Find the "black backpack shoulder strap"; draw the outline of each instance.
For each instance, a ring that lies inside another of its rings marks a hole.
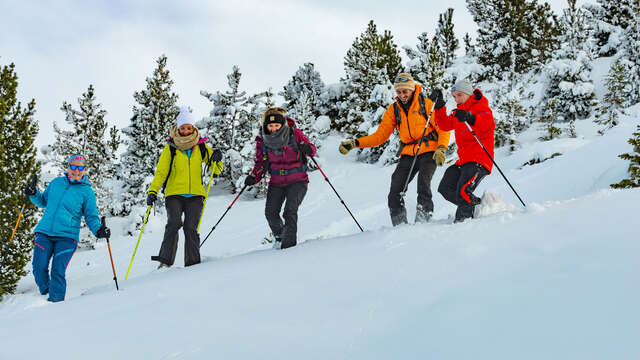
[[[393,103],[395,120],[396,122],[396,127],[400,128],[399,127],[401,123],[401,116],[399,107],[396,100],[396,102]]]
[[[211,156],[210,156],[207,148],[205,142],[202,142],[198,144],[201,156],[201,159],[205,162],[206,166],[205,168],[205,172],[209,170],[212,164],[211,163]]]
[[[425,106],[425,99],[423,94],[421,93],[420,92],[418,99],[419,99],[420,113],[426,118],[427,116]]]
[[[163,184],[162,189],[163,194],[166,188],[167,184],[167,183],[171,173],[172,169],[172,164],[173,164],[176,153],[176,148],[170,145],[169,144],[170,153],[171,155],[169,167],[169,172],[168,170],[167,176]]]

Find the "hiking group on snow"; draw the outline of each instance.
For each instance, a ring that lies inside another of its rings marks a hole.
[[[343,155],[355,148],[377,147],[387,141],[396,128],[401,138],[400,159],[392,176],[388,198],[388,205],[393,226],[408,223],[404,199],[408,183],[417,176],[417,205],[415,223],[428,222],[433,212],[431,181],[436,168],[444,164],[451,131],[455,132],[459,160],[446,170],[438,189],[444,198],[457,206],[455,223],[474,217],[474,209],[481,201],[473,192],[479,182],[492,171],[495,122],[486,98],[466,80],[459,80],[450,91],[458,107],[448,115],[442,91],[435,88],[427,98],[422,94],[423,88],[407,73],[399,73],[395,79],[396,101],[387,108],[376,131],[370,135],[340,142],[339,150]],[[199,227],[208,193],[204,186],[202,164],[211,170],[211,176],[222,173],[222,151],[212,149],[199,134],[189,110],[182,107],[174,125],[169,130],[169,137],[157,163],[154,177],[147,194],[147,217],[160,191],[164,191],[167,222],[159,253],[151,259],[159,262],[159,267],[169,267],[174,264],[178,242],[178,230],[183,227],[185,239],[184,265],[189,266],[201,263]],[[81,153],[69,156],[67,174],[53,180],[42,193],[37,189],[35,177],[23,191],[36,206],[46,209],[35,230],[33,265],[34,278],[41,294],[48,294],[51,302],[64,301],[66,289],[65,271],[77,247],[81,220],[83,216],[91,232],[99,238],[110,238],[110,229],[100,220],[94,192],[85,172],[88,160]],[[259,134],[256,138],[255,166],[244,182],[245,188],[257,184],[266,174],[270,176],[265,205],[265,217],[275,239],[274,247],[284,249],[297,245],[298,209],[306,194],[309,180],[307,158],[314,160],[316,149],[283,108],[273,107],[265,110]]]

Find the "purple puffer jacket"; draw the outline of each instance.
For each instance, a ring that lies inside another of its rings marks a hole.
[[[282,154],[278,155],[268,150],[268,157],[270,164],[272,170],[287,170],[297,168],[303,165],[299,155],[294,149],[290,147],[286,147]],[[295,182],[302,181],[309,182],[308,176],[306,172],[299,172],[285,175],[272,174],[270,180],[269,185],[282,186],[288,185]],[[259,135],[256,139],[256,158],[254,167],[251,174],[256,177],[256,184],[261,180],[265,173],[266,162],[264,159],[262,148],[263,140]],[[312,157],[316,155],[316,148],[308,139],[299,128],[293,128],[294,134],[297,144],[307,143],[312,147],[313,151]]]

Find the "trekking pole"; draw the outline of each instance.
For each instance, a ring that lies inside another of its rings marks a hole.
[[[437,97],[434,101],[428,117],[426,118],[427,122],[426,123],[422,134],[418,142],[418,146],[413,159],[405,184],[401,193],[401,195],[403,198],[407,190],[411,177],[411,175],[417,159],[419,155],[419,151],[424,137],[426,133],[428,127],[431,123],[431,118],[433,114],[434,108],[435,110],[435,105],[439,97]]]
[[[24,209],[26,205],[26,200],[22,205],[18,218],[13,230],[9,243],[11,244],[16,232],[22,216]]]
[[[15,235],[21,219],[23,213],[26,205],[29,200],[29,199],[28,195],[22,205],[16,224],[14,227],[9,243],[11,244],[13,239]],[[37,179],[36,175],[33,175],[31,179],[30,183],[34,184],[34,187],[37,180]]]
[[[197,232],[199,233],[199,230],[204,213],[211,185],[214,173],[212,169],[211,172],[211,173],[204,200],[203,206],[201,211],[201,215],[199,220],[197,228]],[[217,163],[215,166],[218,167]]]
[[[223,214],[210,231],[202,242],[201,242],[199,247],[203,247],[202,246],[206,241],[217,226],[225,216],[234,204],[239,197],[244,191],[247,187],[247,185],[244,185],[244,186]]]
[[[479,139],[474,131],[467,122],[464,122],[479,144],[483,149],[488,157],[491,159],[493,163],[496,167],[511,189],[515,194],[524,207],[526,208],[526,205],[514,188],[509,181],[493,158]]]
[[[132,266],[133,261],[135,257],[138,246],[141,239],[142,233],[143,235],[144,228],[148,220],[148,219],[152,205],[149,205],[146,213],[140,233],[135,247],[125,278],[125,280],[127,280],[129,275],[130,270]]]
[[[108,237],[107,236],[106,240],[108,247],[109,254],[112,267],[113,275],[113,279],[115,282],[116,288],[118,292],[119,289],[115,268],[110,245],[110,238]],[[105,221],[105,217],[104,215],[101,219],[101,224],[106,227]]]
[[[313,156],[310,156],[310,157],[319,170],[323,176],[326,182],[328,183],[340,200],[357,225],[361,231],[362,232],[364,232],[363,228],[360,225],[344,201],[340,196],[323,171]]]

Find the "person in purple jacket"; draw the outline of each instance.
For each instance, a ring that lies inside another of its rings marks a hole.
[[[264,114],[260,135],[256,137],[256,160],[252,173],[245,178],[245,186],[255,185],[268,172],[270,176],[265,207],[265,216],[276,241],[274,247],[283,249],[295,246],[297,242],[297,231],[298,209],[307,191],[309,179],[307,173],[306,156],[315,156],[316,148],[307,138],[300,129],[293,127],[295,123],[293,119],[287,116],[286,110],[277,107],[268,109]],[[280,215],[283,203],[285,203],[283,215],[284,222]]]

